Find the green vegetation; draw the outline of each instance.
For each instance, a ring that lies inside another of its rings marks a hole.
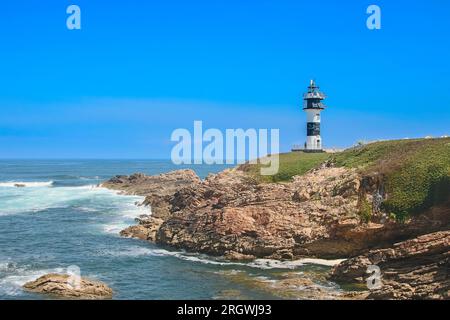
[[[444,145],[445,141],[450,142],[450,139],[417,139],[415,140],[398,140],[384,141],[363,145],[355,148],[349,149],[343,152],[334,155],[334,161],[337,166],[344,166],[350,168],[375,168],[372,166],[381,162],[388,162],[392,166],[396,163],[400,163],[404,157],[408,157],[414,154],[425,146],[433,144]]]
[[[335,154],[294,152],[280,155],[280,168],[278,174],[271,176],[260,176],[260,165],[244,165],[240,167],[259,183],[290,181],[294,175],[301,175],[318,166],[327,160],[333,161],[336,166],[343,166],[349,168],[357,168],[363,175],[370,176],[376,175],[380,177],[388,197],[381,205],[384,211],[399,220],[405,220],[411,215],[419,213],[434,205],[443,203],[450,200],[450,138],[443,138],[439,139],[427,139],[405,140],[383,141],[360,146]],[[362,206],[361,215],[364,220],[370,218],[370,205]]]
[[[305,174],[308,171],[316,167],[329,158],[329,154],[323,153],[314,153],[292,152],[292,153],[279,154],[280,165],[278,173],[272,176],[261,176],[260,171],[261,165],[248,165],[250,164],[242,165],[240,168],[258,181],[263,183],[288,181],[292,179],[293,176]]]
[[[362,221],[363,221],[366,223],[367,223],[371,220],[372,214],[372,209],[370,204],[365,197],[361,202],[360,207],[359,215]]]
[[[364,175],[380,175],[383,179],[388,198],[383,204],[383,209],[401,221],[405,220],[411,215],[419,213],[434,205],[450,200],[450,138],[438,139],[403,140],[379,142],[348,150],[334,156],[333,160],[337,165],[352,168],[359,168]]]

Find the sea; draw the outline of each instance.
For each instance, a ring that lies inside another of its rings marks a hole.
[[[151,214],[151,208],[138,206],[144,197],[120,195],[116,192],[99,187],[99,183],[116,175],[128,175],[133,173],[158,174],[188,167],[176,166],[169,161],[149,160],[0,160],[0,299],[53,299],[57,298],[27,292],[22,289],[23,284],[48,273],[65,273],[77,267],[83,277],[102,281],[113,289],[115,299],[297,299],[305,287],[289,287],[289,295],[278,285],[288,276],[307,277],[323,290],[336,291],[342,290],[338,285],[327,281],[322,277],[334,262],[310,259],[284,262],[262,259],[247,263],[229,262],[222,259],[161,247],[145,241],[120,237],[119,231],[135,223],[135,218],[143,214]],[[196,165],[191,167],[201,177],[223,170],[225,166]]]

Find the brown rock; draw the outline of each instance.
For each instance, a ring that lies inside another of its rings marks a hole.
[[[367,298],[372,299],[449,299],[450,281],[450,231],[443,231],[425,235],[396,244],[390,248],[376,250],[372,250],[365,254],[345,261],[334,268],[331,276],[332,280],[340,282],[363,283],[368,276],[366,272],[369,265],[376,265],[381,269],[382,277],[382,288],[371,292]]]
[[[225,259],[232,261],[250,261],[255,259],[255,256],[249,255],[247,255],[240,253],[232,251],[228,251],[224,256]]]
[[[304,190],[299,190],[301,191],[295,191],[295,192],[292,199],[294,201],[300,202],[307,201],[311,198],[309,193]]]
[[[154,242],[156,241],[156,235],[158,231],[164,220],[150,216],[145,219],[138,219],[139,225],[131,226],[121,231],[120,235],[124,237],[135,238],[143,240],[148,240]]]
[[[151,218],[141,219],[138,226],[125,229],[121,235],[137,237],[177,248],[219,256],[223,256],[228,252],[235,252],[260,258],[293,259],[306,255],[324,258],[346,258],[360,254],[370,248],[383,248],[403,239],[443,229],[450,223],[449,208],[436,208],[405,223],[398,223],[388,220],[383,223],[363,223],[359,216],[358,199],[362,191],[372,192],[375,185],[366,177],[360,177],[357,171],[343,168],[324,167],[294,178],[292,182],[279,184],[258,184],[251,181],[245,173],[236,169],[231,169],[209,176],[203,182],[189,169],[150,177],[138,174],[127,177],[117,177],[105,182],[104,186],[146,196],[145,205],[151,206],[152,212]]]
[[[156,218],[167,219],[170,215],[171,205],[169,202],[177,191],[185,187],[191,187],[198,184],[202,181],[193,170],[179,170],[154,176],[147,176],[143,174],[136,174],[129,176],[117,176],[101,184],[102,187],[108,188],[114,190],[118,190],[126,194],[133,195],[138,195],[146,197],[142,205],[151,206],[152,216]]]
[[[367,222],[359,217],[361,199],[365,199],[370,203],[379,183],[376,177],[363,177],[355,170],[325,166],[294,178],[292,182],[260,184],[251,179],[241,170],[231,169],[209,176],[202,182],[192,171],[187,170],[151,177],[140,175],[114,178],[102,185],[127,192],[146,196],[144,204],[152,207],[152,216],[138,220],[138,226],[128,228],[121,233],[125,236],[133,236],[176,248],[234,259],[249,257],[289,260],[307,256],[332,259],[355,257],[354,264],[342,267],[341,278],[337,272],[334,279],[341,280],[350,278],[354,281],[363,281],[368,261],[383,261],[385,257],[388,271],[393,260],[389,255],[392,250],[399,258],[395,260],[399,267],[405,264],[407,270],[401,272],[403,279],[387,279],[386,286],[394,289],[379,292],[380,297],[392,296],[398,298],[410,296],[421,297],[446,296],[440,291],[447,281],[441,271],[438,278],[431,277],[434,271],[443,269],[434,255],[429,255],[432,245],[425,246],[426,257],[435,261],[423,270],[424,277],[436,282],[438,287],[433,288],[429,285],[414,285],[414,267],[430,260],[413,260],[412,255],[400,256],[401,248],[394,247],[394,243],[443,230],[450,229],[450,205],[435,207],[403,223],[375,216]],[[410,253],[415,252],[410,245],[405,250]],[[370,250],[370,256],[364,255]],[[375,291],[370,295],[375,298]]]
[[[79,286],[72,284],[70,276],[66,274],[47,274],[34,281],[27,283],[23,286],[25,290],[32,292],[53,295],[65,298],[84,299],[108,299],[112,298],[113,292],[108,286],[98,281],[94,281],[83,278],[80,279]]]

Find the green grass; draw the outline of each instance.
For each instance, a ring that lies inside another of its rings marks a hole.
[[[393,213],[401,219],[411,214],[417,214],[430,207],[444,202],[450,200],[450,141],[445,144],[431,144],[423,147],[414,154],[404,159],[402,166],[395,171],[387,172],[387,176],[386,187],[390,195],[389,199],[384,203],[385,210]]]
[[[280,165],[278,173],[272,176],[264,176],[260,175],[260,170],[261,166],[259,164],[255,165],[248,165],[248,164],[240,166],[240,169],[248,173],[253,178],[262,183],[279,182],[283,182],[290,181],[294,176],[303,174],[319,165],[329,158],[329,154],[323,153],[314,153],[292,152],[290,153],[280,154],[279,157]]]
[[[412,215],[420,213],[432,206],[450,201],[450,138],[434,139],[396,140],[373,143],[332,155],[323,153],[313,154],[299,152],[283,154],[280,155],[280,170],[275,176],[260,176],[260,165],[244,165],[240,167],[258,182],[264,183],[290,181],[294,175],[301,175],[330,159],[338,166],[359,169],[362,175],[376,175],[381,177],[388,197],[382,205],[382,209],[399,220],[404,220]],[[364,210],[365,218],[369,213]]]
[[[402,163],[405,157],[408,157],[415,154],[419,150],[426,146],[434,144],[440,145],[445,144],[445,139],[417,139],[413,140],[398,140],[384,141],[373,143],[350,149],[334,155],[334,161],[337,166],[342,166],[350,168],[360,168],[373,169],[374,165],[378,165],[382,162],[389,162],[391,166],[395,163]]]
[[[432,206],[440,204],[450,200],[450,138],[442,139],[426,139],[389,141],[373,143],[356,149],[348,150],[334,156],[335,165],[353,168],[359,168],[364,175],[378,175],[382,177],[385,184],[385,189],[389,197],[383,204],[383,209],[394,216],[399,220],[404,220],[412,215],[420,213]]]

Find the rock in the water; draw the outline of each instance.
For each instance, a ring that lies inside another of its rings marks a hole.
[[[255,259],[255,256],[250,255],[246,255],[244,254],[231,251],[229,252],[227,252],[224,256],[224,258],[230,261],[250,261]]]
[[[23,286],[25,290],[32,292],[58,296],[63,298],[84,299],[108,299],[112,298],[113,290],[103,283],[96,281],[81,278],[78,283],[74,283],[73,279],[70,275],[64,274],[47,274],[34,281],[28,282]]]
[[[337,299],[342,300],[362,300],[367,296],[367,292],[346,292],[337,290],[333,287],[320,284],[327,282],[320,274],[306,274],[295,271],[278,273],[276,279],[270,279],[263,277],[257,277],[251,276],[245,272],[234,270],[225,270],[220,274],[232,282],[262,291],[281,299],[299,300],[333,300]]]

